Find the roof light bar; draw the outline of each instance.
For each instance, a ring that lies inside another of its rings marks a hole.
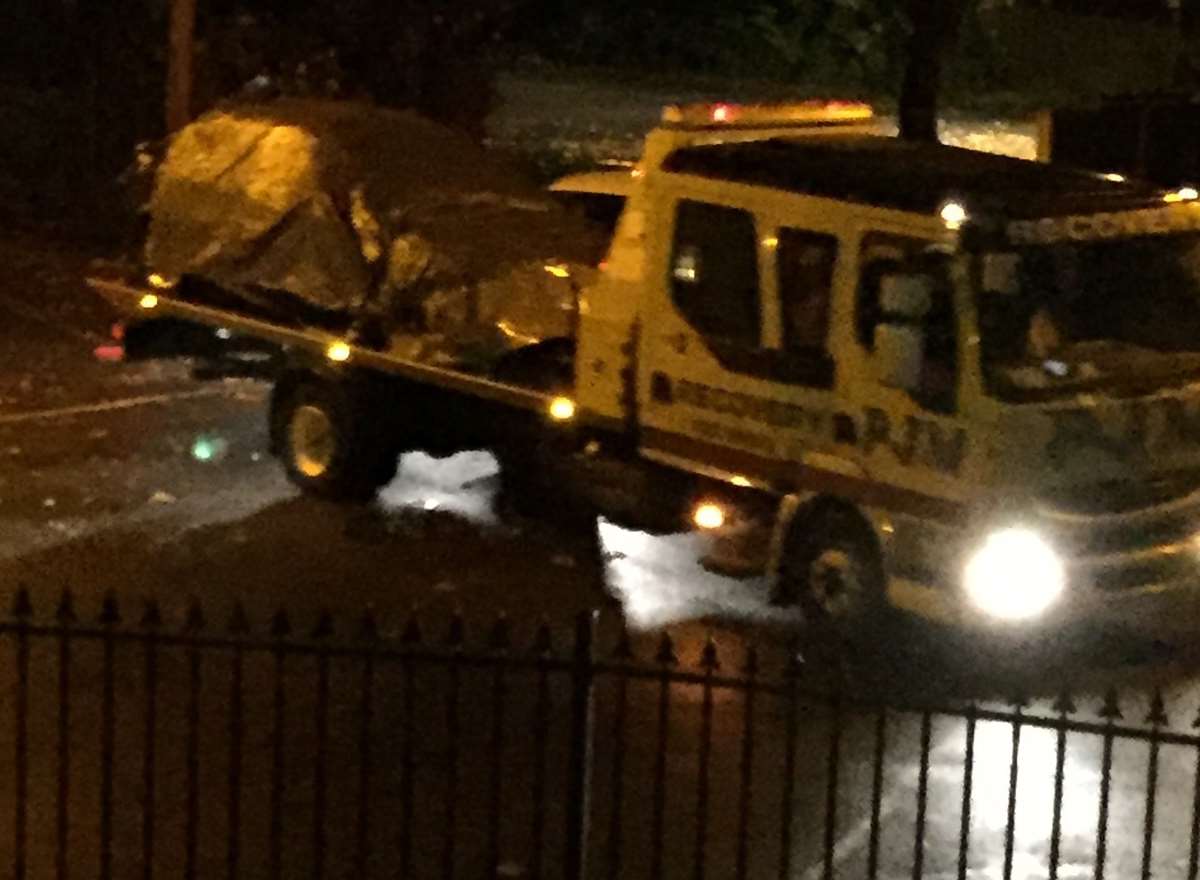
[[[814,100],[795,103],[742,105],[726,103],[705,103],[667,106],[662,113],[662,124],[689,127],[759,127],[861,122],[874,119],[874,111],[869,104],[855,101]]]

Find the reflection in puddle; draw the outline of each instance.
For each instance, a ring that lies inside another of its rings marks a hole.
[[[459,515],[473,522],[490,525],[497,521],[493,509],[498,466],[494,457],[488,452],[465,452],[443,459],[436,459],[424,453],[405,454],[401,459],[397,478],[379,494],[379,504],[384,508],[415,508],[431,512],[442,511]]]
[[[701,559],[708,550],[708,539],[703,535],[691,533],[659,537],[627,529],[600,519],[599,537],[607,560],[607,578],[609,589],[621,601],[631,628],[642,631],[703,618],[739,619],[763,622],[795,622],[797,615],[790,610],[773,608],[766,603],[767,587],[764,578],[737,580],[709,572],[702,567]]]
[[[1026,727],[1021,730],[1018,756],[1017,805],[1014,833],[1014,877],[1046,876],[1050,831],[1053,827],[1058,740],[1056,731]],[[1002,876],[1005,835],[1007,828],[1013,736],[1012,725],[985,720],[978,724],[975,747],[973,814],[975,849],[986,865],[980,876]],[[1060,877],[1090,875],[1093,870],[1090,855],[1094,851],[1100,779],[1097,771],[1099,742],[1078,735],[1068,737],[1064,755],[1061,816]]]
[[[620,527],[601,519],[598,523],[598,536],[605,563],[609,591],[621,602],[632,629],[644,631],[682,622],[710,618],[795,622],[795,612],[770,607],[766,601],[767,590],[764,579],[735,580],[705,570],[700,562],[709,549],[707,536],[691,533],[659,537]],[[439,460],[420,452],[403,455],[397,477],[378,497],[383,509],[411,509],[454,514],[481,525],[496,526],[495,499],[498,483],[498,466],[494,457],[488,452],[467,452]]]

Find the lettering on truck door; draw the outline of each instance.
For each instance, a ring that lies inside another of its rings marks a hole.
[[[642,376],[644,443],[648,449],[746,478],[791,484],[799,473],[797,447],[823,447],[832,444],[831,392],[835,379],[835,363],[827,348],[831,297],[839,240],[830,234],[778,228],[743,209],[684,199],[676,204],[674,232],[667,244],[665,283],[646,324]]]

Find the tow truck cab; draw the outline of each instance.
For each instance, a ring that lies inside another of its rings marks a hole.
[[[648,142],[599,283],[582,293],[575,390],[581,424],[636,437],[638,458],[705,479],[709,495],[697,499],[697,524],[728,528],[770,498],[766,561],[779,595],[826,617],[849,619],[886,602],[956,623],[1021,628],[1083,618],[1142,624],[1150,615],[1195,622],[1200,501],[1200,210],[1195,191],[1164,192],[1150,185],[937,145],[915,144],[862,132],[868,116],[850,104],[813,114],[813,131],[761,135],[773,122],[750,111],[674,110]]]

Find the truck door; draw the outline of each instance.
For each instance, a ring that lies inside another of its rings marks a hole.
[[[655,291],[644,319],[639,375],[643,452],[652,457],[725,479],[742,477],[758,482],[789,480],[796,470],[795,444],[798,436],[825,432],[835,366],[827,348],[831,287],[839,243],[833,235],[781,228],[740,208],[685,199],[675,203],[673,233],[660,243],[654,264],[665,268],[662,290]]]

